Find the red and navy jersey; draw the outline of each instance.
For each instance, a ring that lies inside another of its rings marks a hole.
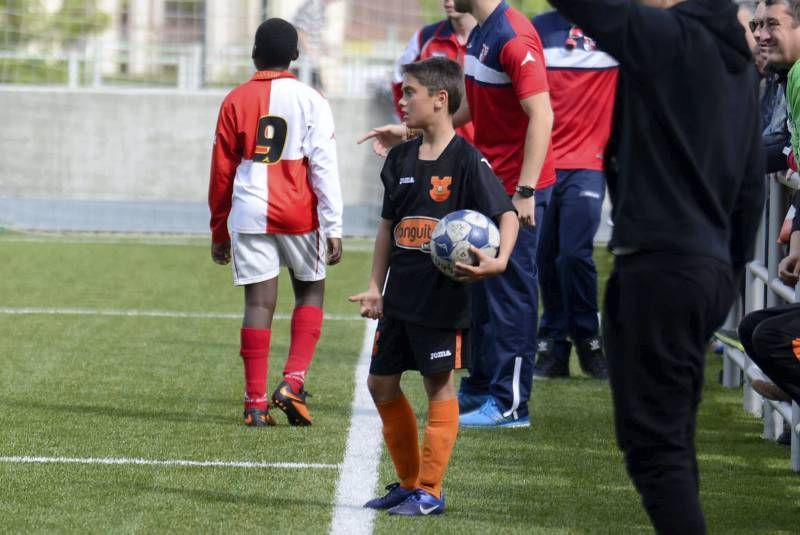
[[[493,219],[515,208],[484,157],[462,137],[455,135],[440,156],[434,161],[419,160],[419,154],[422,138],[416,138],[391,149],[380,175],[385,189],[381,217],[392,222],[392,246],[384,295],[384,313],[388,317],[434,328],[451,329],[470,328],[470,286],[449,279],[435,267],[430,257],[430,240],[435,224],[448,213],[463,209],[474,209]]]
[[[466,94],[475,131],[474,145],[489,159],[494,171],[503,183],[509,195],[513,194],[519,178],[524,156],[524,148],[529,119],[519,101],[531,96],[549,91],[541,41],[529,18],[511,7],[503,0],[481,26],[475,26],[469,38],[464,66]],[[539,189],[555,183],[555,171],[553,165],[552,147],[549,147],[537,183]]]
[[[333,118],[328,102],[312,88],[300,82],[290,72],[258,71],[251,80],[239,86],[228,94],[221,105],[215,134],[209,190],[210,224],[213,243],[229,241],[228,227],[238,233],[300,234],[310,232],[320,227],[327,237],[342,237],[342,199],[339,181]]]
[[[603,170],[603,153],[609,137],[618,75],[618,63],[612,56],[598,49],[594,41],[556,11],[552,11],[533,18],[533,23],[543,43],[551,103],[554,113],[552,136],[555,169],[580,169]]]
[[[392,82],[393,100],[398,118],[402,120],[402,111],[399,105],[399,101],[402,96],[402,75],[401,66],[432,57],[446,57],[458,62],[463,67],[466,50],[466,44],[460,44],[449,18],[426,26],[417,31],[410,39],[404,52],[396,61]],[[455,131],[472,144],[474,136],[474,129],[473,124],[469,122]]]

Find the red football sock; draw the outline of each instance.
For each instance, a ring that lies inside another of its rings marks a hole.
[[[243,327],[240,332],[241,336],[240,354],[243,358],[246,388],[245,399],[245,409],[255,408],[263,411],[267,411],[268,401],[266,394],[266,390],[268,366],[268,359],[271,329],[260,329]]]
[[[319,307],[307,305],[295,307],[293,312],[291,326],[291,340],[288,358],[283,373],[284,379],[295,392],[299,392],[304,383],[305,376],[312,360],[317,343],[320,337],[323,318],[323,310]]]

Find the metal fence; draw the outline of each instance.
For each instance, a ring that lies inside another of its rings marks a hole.
[[[727,318],[724,328],[735,330],[743,316],[752,311],[787,303],[800,302],[800,285],[796,288],[787,287],[777,276],[777,267],[784,254],[778,240],[787,205],[787,199],[792,190],[783,185],[777,174],[767,176],[768,198],[758,235],[755,258],[747,267],[744,293]],[[764,398],[755,392],[751,385],[751,380],[763,378],[763,374],[744,352],[729,344],[725,344],[723,355],[722,383],[725,388],[743,388],[743,410],[763,419],[763,437],[768,440],[776,440],[783,430],[785,422],[790,424],[791,434],[791,449],[790,466],[793,471],[800,472],[800,409],[796,403],[779,402]]]

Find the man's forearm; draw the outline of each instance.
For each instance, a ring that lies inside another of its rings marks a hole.
[[[548,108],[547,110],[537,110],[535,114],[530,117],[526,135],[522,165],[518,185],[536,187],[549,146],[551,137],[553,118],[552,110]]]

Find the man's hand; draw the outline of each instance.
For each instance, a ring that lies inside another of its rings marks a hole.
[[[349,297],[347,301],[360,303],[360,316],[371,319],[383,319],[383,297],[379,291],[375,290],[369,290]]]
[[[334,265],[340,262],[342,255],[342,242],[341,238],[337,238],[327,237],[327,265]]]
[[[360,144],[370,139],[373,139],[372,149],[377,155],[385,158],[392,147],[404,141],[409,129],[403,124],[391,124],[375,128],[356,142]]]
[[[507,266],[507,260],[491,257],[476,247],[470,245],[470,251],[475,257],[478,264],[473,266],[459,262],[454,265],[454,271],[460,281],[465,282],[474,282],[502,274],[505,270]]]
[[[218,264],[222,265],[226,265],[230,262],[231,256],[231,244],[229,240],[224,242],[216,243],[212,243],[211,248],[211,256],[213,261]]]
[[[795,286],[800,278],[800,253],[790,253],[789,255],[782,259],[778,266],[778,275],[781,280],[788,285]]]
[[[535,226],[535,195],[527,198],[523,197],[517,193],[515,193],[512,198],[512,202],[517,212],[520,225],[531,226]]]

